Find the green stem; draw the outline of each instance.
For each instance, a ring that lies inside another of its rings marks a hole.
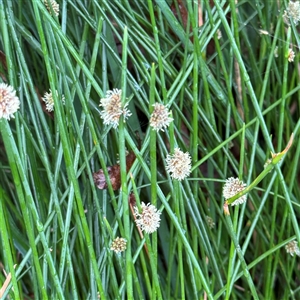
[[[6,272],[10,275],[11,275],[11,278],[15,299],[21,299],[20,294],[19,288],[16,275],[15,273],[14,262],[13,254],[14,252],[16,250],[10,247],[13,246],[13,243],[10,243],[9,234],[11,230],[8,228],[9,224],[6,214],[6,209],[4,205],[4,195],[2,187],[0,185],[0,222],[1,234],[3,249],[4,267],[8,265],[8,271],[6,268]]]
[[[133,299],[132,273],[132,269],[133,263],[132,264],[131,242],[130,219],[130,213],[128,199],[127,175],[126,168],[126,158],[125,135],[124,136],[125,128],[125,124],[122,116],[119,123],[119,151],[120,161],[121,183],[121,189],[123,208],[123,220],[125,232],[125,237],[127,241],[126,254],[126,279],[127,299]],[[126,26],[124,29],[123,41],[122,64],[122,75],[121,79],[122,91],[122,105],[125,106],[126,96],[126,86],[127,58],[128,36],[128,31]]]
[[[150,128],[150,160],[151,182],[151,204],[157,207],[157,161],[156,150],[157,152],[156,145],[156,131]],[[157,288],[156,282],[158,282],[157,274],[156,269],[157,271],[157,259],[158,261],[157,252],[158,243],[157,238],[157,232],[152,232],[152,240],[153,260],[153,264],[154,269],[152,271],[152,275],[154,279],[153,281],[152,288],[153,288],[152,299],[155,299],[153,295],[159,295]],[[151,73],[150,87],[149,106],[149,110],[151,114],[153,110],[153,106],[155,102],[155,66],[156,65],[152,64]]]

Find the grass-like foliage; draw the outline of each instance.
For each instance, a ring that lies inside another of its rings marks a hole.
[[[0,0],[0,84],[0,148],[0,299],[300,299],[299,241],[300,181],[299,165],[300,149],[299,137],[300,117],[299,28],[300,4],[285,1],[165,0],[88,0],[58,0],[59,8],[53,0]]]

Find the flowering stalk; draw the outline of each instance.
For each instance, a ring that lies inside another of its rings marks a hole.
[[[287,152],[291,146],[293,142],[294,135],[292,133],[288,143],[286,147],[282,152],[276,153],[271,153],[272,158],[268,161],[266,166],[264,169],[251,184],[244,189],[243,190],[227,200],[224,205],[224,211],[226,215],[228,211],[228,205],[232,204],[235,200],[241,197],[250,192],[253,188],[257,186],[260,181],[273,169],[275,165],[279,163],[279,162],[282,158]]]

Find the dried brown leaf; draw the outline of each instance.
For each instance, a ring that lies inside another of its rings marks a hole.
[[[11,273],[7,274],[6,274],[5,270],[3,270],[4,274],[5,274],[6,278],[1,288],[0,289],[0,299],[3,296],[11,280]],[[17,265],[15,263],[14,268],[15,269]]]
[[[0,296],[1,298],[4,294],[11,280],[11,273],[9,273],[7,277],[6,278],[6,279],[3,284],[3,285],[0,290]]]
[[[177,3],[179,11],[179,13],[181,16],[184,28],[186,28],[188,19],[188,12],[182,0],[178,0]],[[174,2],[173,2],[170,8],[177,19],[179,19],[178,13],[175,6]]]
[[[108,173],[111,183],[113,190],[117,190],[120,189],[121,185],[121,180],[120,167],[117,163],[116,165],[110,166],[107,167]],[[93,178],[96,186],[100,189],[107,189],[108,185],[105,179],[104,171],[101,169],[97,172],[93,173]],[[132,165],[136,157],[134,153],[130,152],[126,157],[126,172],[128,172]]]

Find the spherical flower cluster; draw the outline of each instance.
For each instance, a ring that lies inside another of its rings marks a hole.
[[[153,129],[157,131],[162,130],[163,132],[165,127],[166,129],[173,120],[169,115],[171,114],[165,106],[159,103],[156,103],[152,106],[154,106],[154,109],[151,115],[150,120],[150,125]]]
[[[246,186],[246,184],[245,184],[237,178],[234,178],[232,177],[227,179],[223,188],[223,195],[226,200],[232,197],[238,193],[244,190]],[[231,205],[237,205],[246,202],[248,196],[244,195],[243,196],[234,201]]]
[[[300,20],[300,1],[290,1],[287,8],[284,12],[283,17],[284,22],[288,25],[290,25],[290,21],[294,22],[295,25],[297,25]]]
[[[171,177],[180,181],[190,175],[191,169],[191,158],[189,153],[187,151],[186,153],[182,152],[179,148],[175,148],[174,150],[174,154],[172,155],[168,154],[166,160],[166,168],[167,172],[171,173]]]
[[[103,107],[103,109],[100,113],[100,117],[104,120],[104,124],[107,125],[112,125],[114,129],[118,127],[120,116],[123,115],[124,121],[124,123],[127,117],[131,116],[131,112],[126,108],[128,104],[127,104],[122,108],[121,98],[122,90],[117,89],[113,89],[113,91],[107,91],[106,96],[100,100],[100,107]]]
[[[49,1],[55,15],[56,16],[60,15],[59,14],[59,4],[54,0],[44,0],[44,4],[51,15],[52,12],[48,2]]]
[[[206,221],[208,225],[209,228],[212,229],[215,227],[215,223],[211,217],[207,216],[206,217]]]
[[[160,224],[160,216],[161,212],[157,210],[157,208],[153,205],[149,203],[147,205],[143,202],[142,201],[141,206],[142,210],[140,214],[137,206],[134,206],[135,215],[136,219],[136,223],[139,228],[147,233],[152,233],[156,231],[159,228]]]
[[[297,256],[300,256],[300,249],[299,249],[297,241],[294,240],[294,241],[289,242],[285,247],[287,253],[288,253],[292,256],[294,256],[295,253]]]
[[[16,95],[16,92],[13,87],[8,85],[4,83],[0,83],[0,119],[3,118],[10,120],[10,118],[14,118],[13,114],[20,108],[20,103],[19,99]]]
[[[118,255],[121,251],[122,252],[126,250],[126,243],[127,243],[126,239],[117,237],[116,240],[115,238],[111,245],[110,250],[115,251]]]
[[[52,92],[50,89],[48,94],[47,91],[42,98],[42,99],[45,103],[46,105],[46,109],[48,112],[52,112],[54,109],[54,101],[53,97]],[[62,95],[61,100],[63,104],[65,104],[65,100],[64,95]],[[56,94],[58,98],[58,93],[56,90]]]
[[[288,53],[288,57],[287,57],[289,62],[293,62],[295,57],[295,55],[294,51],[290,48],[289,47]]]

